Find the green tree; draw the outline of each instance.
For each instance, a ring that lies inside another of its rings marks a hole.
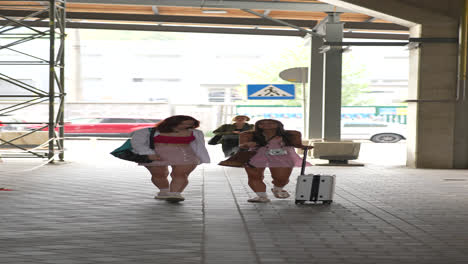
[[[283,70],[295,67],[307,67],[310,61],[309,53],[307,52],[305,47],[299,46],[298,47],[286,49],[276,57],[270,57],[268,62],[263,61],[256,65],[241,70],[242,74],[246,75],[250,83],[267,84],[271,83],[278,84],[291,84],[291,83],[280,78],[279,73]],[[301,106],[303,99],[302,93],[303,88],[301,83],[295,83],[296,89],[296,99],[292,100],[264,100],[246,101],[247,104],[266,105],[273,105],[277,104]],[[246,89],[246,83],[237,89]]]
[[[305,47],[303,44],[294,48],[290,48],[283,51],[279,56],[272,58],[267,63],[263,62],[241,71],[242,74],[246,75],[250,83],[266,83],[286,84],[290,82],[284,80],[279,77],[279,73],[283,70],[295,67],[309,67],[310,59],[310,47]],[[342,105],[353,106],[367,105],[372,104],[372,100],[362,98],[361,94],[367,90],[368,84],[365,80],[366,73],[365,66],[359,63],[353,58],[351,54],[345,53],[343,57],[342,92]],[[296,100],[256,100],[254,103],[250,101],[245,103],[260,104],[278,104],[280,102],[285,105],[301,105],[303,100],[303,89],[302,84],[296,83]],[[246,83],[238,89],[245,89]],[[308,86],[306,83],[306,90]]]
[[[371,105],[375,103],[373,99],[364,98],[362,94],[368,91],[367,75],[366,66],[362,64],[349,53],[345,53],[343,57],[342,76],[342,106],[358,106]]]

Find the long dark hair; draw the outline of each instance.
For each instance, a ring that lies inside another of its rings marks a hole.
[[[257,143],[258,145],[263,146],[267,145],[267,140],[263,134],[263,129],[259,128],[259,124],[263,121],[271,121],[277,123],[278,125],[275,136],[281,136],[283,141],[286,146],[292,146],[291,140],[289,138],[288,132],[284,130],[284,126],[283,125],[280,121],[273,119],[261,119],[263,120],[258,120],[255,124],[253,135],[253,141]]]
[[[200,122],[194,118],[190,116],[184,115],[176,115],[167,118],[160,122],[155,125],[157,126],[155,126],[159,132],[168,133],[173,132],[173,128],[180,124],[182,122],[188,120],[194,121],[194,126],[193,124],[192,128],[196,128],[199,127]]]

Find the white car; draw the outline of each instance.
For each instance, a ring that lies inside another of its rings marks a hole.
[[[6,115],[0,115],[0,131],[13,131],[22,130],[24,125],[21,124],[24,122],[24,121],[14,117]],[[7,124],[9,123],[18,123],[16,124]]]
[[[341,124],[341,139],[366,139],[376,143],[395,143],[406,139],[406,126],[401,124],[393,123],[379,122],[375,122],[367,120],[351,120],[347,121],[343,120]]]

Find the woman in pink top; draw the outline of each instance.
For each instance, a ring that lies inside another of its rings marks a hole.
[[[181,194],[187,185],[189,175],[200,163],[209,163],[210,159],[204,143],[204,136],[202,131],[196,129],[199,125],[199,121],[190,116],[180,115],[176,115],[165,119],[156,125],[156,131],[154,135],[154,149],[149,148],[149,129],[144,129],[136,131],[131,140],[133,151],[142,155],[147,155],[152,162],[139,164],[148,169],[152,176],[152,182],[161,191],[154,197],[157,199],[163,199],[172,202],[179,202],[185,199]],[[169,173],[169,165],[172,169],[170,174],[172,179],[170,183],[168,179]]]
[[[270,201],[266,193],[266,186],[263,181],[265,168],[268,167],[271,173],[273,180],[273,187],[271,190],[274,196],[281,199],[287,198],[291,195],[282,188],[288,183],[293,167],[301,167],[302,160],[293,148],[313,148],[310,146],[303,146],[300,131],[284,130],[283,125],[280,121],[271,119],[263,119],[256,122],[254,131],[241,132],[240,137],[240,148],[245,149],[256,149],[258,153],[249,160],[250,167],[246,166],[245,169],[248,175],[248,184],[258,196],[247,201],[252,202],[265,203]]]

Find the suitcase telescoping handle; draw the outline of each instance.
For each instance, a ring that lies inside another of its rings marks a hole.
[[[305,147],[303,149],[304,156],[303,157],[301,169],[301,174],[299,175],[305,175],[306,160],[307,158],[308,149],[309,148]]]

